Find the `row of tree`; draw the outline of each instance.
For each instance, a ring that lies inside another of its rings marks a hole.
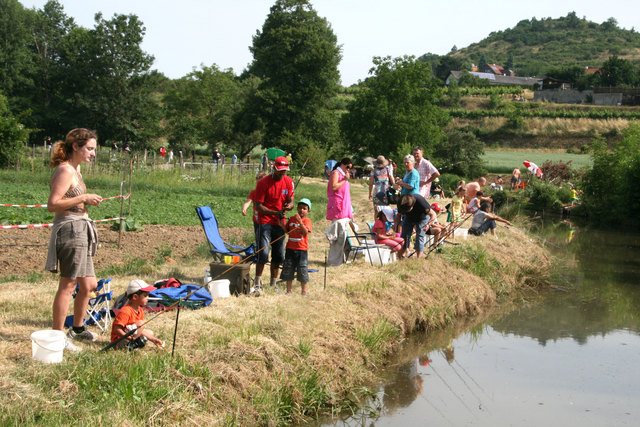
[[[182,78],[171,80],[151,69],[154,58],[140,48],[145,32],[144,24],[134,15],[114,15],[110,20],[96,14],[94,29],[78,27],[57,0],[50,0],[40,9],[26,9],[16,0],[0,0],[0,31],[3,41],[0,50],[0,165],[10,165],[29,134],[30,142],[39,144],[47,135],[59,140],[72,127],[86,127],[97,130],[102,145],[115,141],[129,143],[134,150],[166,145],[189,154],[196,149],[212,151],[216,147],[229,154],[235,153],[242,158],[256,147],[278,147],[293,153],[295,158],[310,157],[309,169],[319,171],[327,157],[383,155],[396,158],[410,152],[412,146],[421,145],[426,155],[443,164],[452,165],[448,171],[464,175],[479,171],[482,146],[472,135],[444,131],[450,119],[439,106],[443,98],[441,87],[431,84],[433,77],[430,67],[412,57],[396,58],[375,58],[371,74],[356,91],[341,90],[338,66],[341,59],[341,49],[329,23],[317,14],[308,0],[276,0],[261,29],[252,39],[253,60],[240,76],[212,65],[200,67]]]

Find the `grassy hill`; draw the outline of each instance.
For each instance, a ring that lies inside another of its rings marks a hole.
[[[616,20],[612,18],[600,24],[578,17],[575,12],[571,12],[566,17],[522,20],[514,27],[492,33],[483,40],[449,54],[450,57],[478,64],[483,54],[488,63],[495,63],[504,66],[511,62],[516,75],[523,76],[541,75],[550,68],[565,65],[574,65],[598,67],[612,55],[631,61],[636,68],[640,67],[640,34],[633,29],[629,30],[619,28]]]

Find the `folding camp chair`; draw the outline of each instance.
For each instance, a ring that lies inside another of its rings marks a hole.
[[[110,286],[111,278],[107,279],[100,279],[97,283],[98,286],[94,292],[96,296],[92,296],[89,300],[86,312],[87,316],[84,320],[84,325],[97,325],[103,333],[108,330],[112,318],[111,311],[111,301],[113,297],[113,291],[111,291]],[[65,326],[69,327],[73,326],[73,315],[69,315],[65,320]],[[75,298],[79,290],[78,284],[72,296]]]
[[[364,254],[372,266],[374,265],[374,260],[379,260],[380,264],[383,265],[391,260],[389,256],[391,250],[385,245],[375,243],[374,234],[372,233],[356,233],[347,233],[345,252],[346,250],[346,261],[349,262],[355,261],[357,254]]]
[[[237,246],[224,242],[219,232],[218,223],[216,218],[212,211],[210,206],[204,206],[200,207],[196,207],[197,214],[201,222],[210,247],[210,251],[215,261],[222,262],[225,256],[240,256],[241,260],[253,255],[255,251],[255,246],[253,243],[247,247]]]

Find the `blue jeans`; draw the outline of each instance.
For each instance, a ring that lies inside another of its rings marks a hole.
[[[270,249],[272,250],[271,257],[272,266],[280,266],[284,260],[285,238],[283,237],[285,233],[283,229],[278,225],[264,224],[258,224],[256,235],[256,241],[258,246],[257,263],[260,264],[266,264],[268,261]]]
[[[426,232],[425,234],[424,228],[428,223],[428,218],[426,218],[417,223],[415,223],[407,219],[406,214],[403,219],[402,226],[402,233],[401,237],[405,240],[404,248],[409,248],[410,239],[413,232],[414,228],[416,229],[416,241],[414,246],[414,250],[418,252],[423,252],[424,248]]]
[[[491,219],[488,219],[483,222],[477,229],[469,229],[469,232],[474,235],[479,236],[486,232],[490,229],[494,229],[496,228],[496,224],[495,220]]]

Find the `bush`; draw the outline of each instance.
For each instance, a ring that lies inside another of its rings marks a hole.
[[[532,181],[526,192],[526,196],[528,197],[530,205],[537,209],[541,209],[560,208],[563,204],[559,196],[560,187],[554,185],[537,179]]]

